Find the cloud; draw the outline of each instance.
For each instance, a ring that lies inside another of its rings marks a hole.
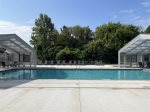
[[[26,41],[28,44],[31,38],[32,26],[28,26],[19,24],[12,22],[8,21],[4,21],[0,20],[0,34],[13,34],[11,33],[15,34],[14,33],[16,34],[20,37],[25,41]]]
[[[135,11],[132,9],[128,9],[130,10],[122,10],[119,12],[124,13],[133,13]]]
[[[112,15],[112,19],[115,21],[117,21],[127,24],[131,24],[143,27],[144,29],[147,28],[148,25],[150,25],[150,14],[149,16],[150,12],[150,1],[144,1],[140,3],[140,7],[135,8],[131,9],[127,9],[121,10],[117,12],[116,12]]]
[[[150,18],[140,18],[142,19],[138,19],[134,21],[135,24],[142,25],[144,29],[147,28],[148,25],[150,25]]]
[[[148,1],[143,2],[141,4],[142,6],[147,8],[150,7],[150,2]]]
[[[25,23],[32,25],[34,25],[35,21],[35,19],[31,19],[29,20]]]
[[[117,19],[118,17],[118,15],[113,15],[113,19]]]
[[[150,9],[147,9],[146,12],[150,13]]]
[[[142,18],[139,16],[135,16],[131,19],[136,20],[138,20]]]

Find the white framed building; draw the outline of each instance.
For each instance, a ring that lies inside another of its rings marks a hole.
[[[128,43],[122,48],[118,51],[118,67],[139,67],[139,62],[143,63],[144,65],[146,62],[150,62],[150,34],[140,34]]]
[[[36,65],[37,58],[36,53],[36,51],[28,44],[18,36],[15,34],[1,34],[0,37],[0,49],[4,49],[6,51],[0,53],[0,64],[2,64],[2,62],[6,64],[6,65],[10,65],[14,63],[16,63],[20,65]]]

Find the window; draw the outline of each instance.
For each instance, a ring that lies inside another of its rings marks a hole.
[[[126,57],[127,61],[128,62],[136,62],[137,60],[137,56],[135,55],[127,55],[127,59]]]
[[[23,55],[23,62],[30,62],[30,55]]]
[[[144,61],[149,61],[149,56],[148,55],[144,55]]]
[[[132,62],[137,62],[137,57],[138,56],[134,55],[132,57]]]

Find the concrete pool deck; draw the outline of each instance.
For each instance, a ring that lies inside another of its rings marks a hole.
[[[49,79],[45,80],[0,80],[0,112],[150,112],[150,81],[128,81],[114,80],[116,81],[108,80],[52,80]],[[100,66],[90,65],[84,66],[56,65],[49,66],[43,65],[39,65],[35,68],[66,69],[119,69],[115,66],[110,65]],[[1,69],[1,71],[5,70],[9,70],[9,68],[5,69]]]
[[[5,80],[7,81],[1,80],[0,83],[0,112],[150,112],[150,85],[150,81],[111,81],[89,80]]]

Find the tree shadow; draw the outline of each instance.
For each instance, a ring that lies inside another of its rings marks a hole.
[[[9,80],[0,80],[0,89],[8,89],[14,87],[16,87],[23,84],[28,83],[34,80],[11,80],[7,79]]]
[[[31,69],[11,70],[0,72],[0,89],[7,89],[18,86],[23,84],[28,83],[35,80],[40,79],[67,79],[68,75],[64,72],[65,71],[60,69],[60,70],[52,68],[50,69],[45,69],[47,68],[43,69],[44,68],[40,69]]]

